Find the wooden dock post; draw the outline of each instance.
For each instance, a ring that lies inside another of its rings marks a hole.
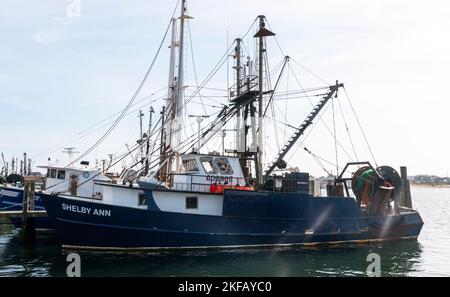
[[[24,243],[33,243],[35,240],[35,229],[34,218],[28,215],[28,211],[34,211],[35,200],[35,178],[33,177],[24,176],[24,185],[23,200],[22,215],[21,238]]]
[[[405,166],[401,166],[400,169],[402,184],[401,198],[399,202],[399,206],[407,207],[408,208],[412,209],[412,203],[410,189],[410,185],[409,181],[407,177],[407,167]]]

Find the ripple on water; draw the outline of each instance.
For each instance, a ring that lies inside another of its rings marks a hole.
[[[253,250],[197,251],[172,253],[166,252],[138,253],[133,254],[80,252],[82,263],[82,276],[89,276],[295,276],[366,276],[367,255],[373,252],[380,253],[382,276],[450,276],[450,215],[450,189],[430,189],[412,188],[413,206],[418,209],[425,223],[418,241],[405,241],[389,243],[365,245],[339,245],[331,247],[296,248],[284,248]],[[0,276],[64,276],[67,263],[66,258],[67,252],[63,251],[57,243],[54,234],[39,236],[36,245],[29,247],[22,246],[16,232],[9,226],[0,224]]]

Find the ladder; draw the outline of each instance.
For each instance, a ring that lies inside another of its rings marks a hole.
[[[283,147],[280,151],[278,155],[272,163],[268,167],[265,171],[264,174],[265,177],[269,176],[278,165],[284,163],[283,159],[296,142],[305,131],[312,123],[312,122],[332,96],[337,92],[338,88],[343,87],[343,84],[336,83],[336,85],[330,86],[328,92],[318,103],[306,118],[301,125],[297,128],[295,132]]]

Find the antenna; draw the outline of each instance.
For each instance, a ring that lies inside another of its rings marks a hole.
[[[108,155],[109,159],[110,162],[108,166],[108,170],[112,165],[113,161],[113,158],[114,154],[108,154],[107,157]]]
[[[225,138],[227,134],[227,131],[231,131],[236,132],[239,130],[237,129],[222,129],[220,135],[220,136],[222,139],[222,154],[224,157],[225,153]]]
[[[199,152],[201,147],[201,123],[203,122],[204,118],[209,118],[209,116],[207,115],[189,115],[189,117],[194,118],[196,118],[196,121],[198,125],[198,143],[197,152]]]
[[[72,165],[69,166],[73,166],[73,165],[72,162],[73,155],[79,153],[78,151],[75,151],[75,147],[68,147],[63,149],[62,153],[64,153],[68,155],[69,163],[72,164]]]

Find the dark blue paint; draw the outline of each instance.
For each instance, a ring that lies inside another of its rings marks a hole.
[[[292,196],[284,193],[265,193],[259,198],[253,197],[257,210],[252,210],[246,213],[251,203],[239,211],[239,205],[247,194],[240,191],[231,191],[225,194],[224,206],[228,215],[214,216],[176,213],[116,206],[41,194],[42,200],[55,228],[60,242],[65,245],[104,248],[108,247],[123,248],[201,247],[294,244],[373,239],[394,239],[419,235],[423,222],[418,212],[405,213],[394,217],[366,217],[351,205],[351,201],[345,198],[316,198],[298,193]],[[72,205],[79,208],[104,209],[111,211],[111,216],[98,216],[63,210],[62,204]],[[311,235],[305,234],[305,230],[313,228],[315,233]],[[342,215],[338,214],[342,207],[349,207]],[[148,195],[149,201],[153,197]],[[369,231],[362,231],[365,227]],[[270,215],[262,218],[261,215]]]
[[[224,193],[223,216],[259,217],[262,218],[317,218],[323,216],[330,218],[352,218],[360,216],[360,212],[353,198],[341,197],[327,197],[315,198],[308,194],[294,193],[272,192],[246,191],[228,190]]]
[[[5,190],[18,193],[16,197],[6,195],[2,195],[0,190],[0,209],[7,211],[21,211],[23,204],[23,189],[7,188],[0,186],[0,188]],[[53,229],[50,219],[47,217],[38,217],[34,219],[35,229]],[[45,210],[45,208],[41,201],[40,194],[36,193],[35,196],[36,197],[35,202],[35,210]],[[22,218],[9,218],[16,228],[20,228],[22,224]]]

